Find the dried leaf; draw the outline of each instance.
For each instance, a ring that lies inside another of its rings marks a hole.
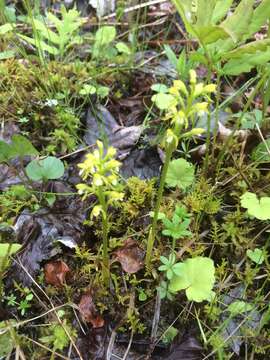
[[[70,272],[70,270],[66,263],[61,260],[56,260],[58,261],[52,261],[46,264],[44,268],[45,280],[48,284],[59,287],[63,286],[66,281],[66,277]]]
[[[139,247],[135,240],[131,239],[127,239],[123,247],[116,251],[115,254],[115,260],[120,262],[122,267],[124,271],[131,274],[134,273],[138,272],[143,266],[143,262],[144,254],[143,250]]]
[[[93,328],[99,328],[104,326],[104,320],[99,314],[93,301],[92,295],[90,291],[83,295],[82,296],[79,305],[78,304],[79,308],[82,318],[84,319],[84,321],[92,324]]]

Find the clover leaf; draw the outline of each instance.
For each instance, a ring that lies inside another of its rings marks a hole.
[[[257,248],[253,250],[248,249],[246,253],[248,258],[249,258],[255,263],[259,265],[263,263],[264,261],[264,254],[263,250]]]
[[[257,198],[256,194],[249,192],[245,192],[241,197],[241,205],[242,207],[247,209],[248,214],[260,220],[269,220],[270,218],[270,197],[263,197],[260,199]]]
[[[181,271],[181,275],[174,275],[170,282],[169,287],[169,291],[173,292],[177,292],[180,290],[185,290],[188,300],[197,302],[201,302],[205,300],[210,300],[213,294],[212,290],[214,285],[215,279],[215,269],[213,260],[209,258],[205,257],[197,257],[190,259],[188,259],[182,263]]]
[[[185,160],[186,159],[175,159],[177,160],[172,160],[169,165],[167,175],[165,180],[168,187],[178,187],[183,190],[185,190],[193,183],[194,179],[194,174],[195,170],[193,165]]]
[[[64,173],[64,166],[61,160],[60,160],[55,157],[50,156],[46,158],[41,160],[34,160],[29,163],[26,168],[26,173],[29,178],[34,181],[38,181],[42,180],[44,181],[48,180],[57,179],[61,177]]]

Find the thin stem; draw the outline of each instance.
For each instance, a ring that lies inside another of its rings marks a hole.
[[[103,249],[103,268],[102,266],[103,280],[107,288],[109,286],[110,274],[109,264],[108,245],[108,223],[107,206],[105,197],[103,192],[102,189],[99,189],[98,194],[99,201],[101,205],[103,211],[102,212],[102,229]]]
[[[165,183],[165,181],[169,165],[174,149],[174,144],[170,145],[166,153],[165,162],[162,170],[158,192],[155,207],[153,220],[151,229],[150,229],[147,246],[146,261],[146,267],[150,269],[151,259],[152,253],[155,240],[157,231],[157,227],[158,215],[162,199]]]

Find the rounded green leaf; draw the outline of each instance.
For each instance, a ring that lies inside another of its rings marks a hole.
[[[209,300],[211,297],[213,292],[212,291],[214,285],[215,279],[215,269],[213,260],[209,258],[205,257],[194,257],[196,258],[188,259],[182,263],[181,275],[175,275],[170,282],[169,287],[169,291],[176,292],[185,289],[188,300],[192,301],[201,302],[205,300]]]
[[[34,181],[47,180],[51,180],[60,178],[64,173],[64,166],[61,160],[60,160],[55,157],[50,156],[42,160],[34,160],[29,163],[26,168],[26,173],[29,178]]]
[[[174,106],[175,99],[172,95],[164,93],[160,93],[153,95],[151,99],[156,105],[160,110],[165,110],[169,109],[173,104]]]
[[[109,44],[115,39],[116,35],[116,31],[115,27],[111,26],[103,26],[96,32],[95,37],[95,44],[98,48],[99,47],[105,46]]]
[[[23,156],[32,155],[38,155],[38,151],[37,151],[29,140],[23,136],[18,134],[12,136],[12,145],[11,143],[12,153],[13,157],[18,156],[25,157]]]
[[[131,51],[129,47],[123,42],[118,42],[116,45],[116,47],[119,53],[121,53],[129,55],[131,54]]]
[[[152,90],[159,93],[166,93],[168,92],[168,88],[165,84],[159,83],[155,83],[157,84],[153,84],[151,87]]]
[[[186,159],[175,159],[177,160],[172,160],[169,165],[167,175],[165,180],[168,187],[178,187],[183,190],[184,190],[193,183],[194,179],[194,174],[195,170],[193,165],[185,160]]]
[[[248,214],[260,220],[269,220],[270,218],[270,197],[263,197],[260,199],[257,198],[256,194],[249,192],[245,192],[241,197],[241,205],[242,207],[247,209]]]
[[[248,249],[247,252],[247,256],[255,263],[259,265],[263,263],[264,261],[264,254],[263,250],[257,248],[253,250]]]

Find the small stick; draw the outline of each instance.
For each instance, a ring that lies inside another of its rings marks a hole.
[[[151,1],[145,2],[145,3],[129,7],[124,10],[124,12],[125,14],[136,10],[142,9],[142,8],[158,4],[164,3],[168,0],[153,0]],[[101,20],[106,20],[112,18],[116,16],[116,12],[115,12],[111,14],[101,18]]]

